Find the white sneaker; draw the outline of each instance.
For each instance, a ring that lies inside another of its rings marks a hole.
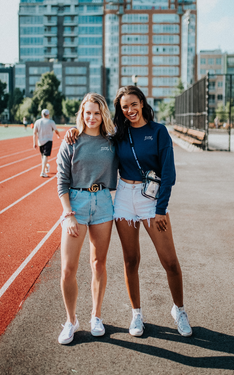
[[[50,171],[50,164],[48,163],[46,164],[45,173],[49,173]]]
[[[71,322],[66,322],[64,326],[62,325],[64,327],[62,331],[59,336],[58,341],[61,344],[67,344],[73,341],[74,337],[74,333],[78,330],[79,327],[79,323],[76,315],[76,322],[74,326]]]
[[[130,325],[129,332],[132,336],[140,336],[142,335],[144,330],[143,317],[141,313],[133,313],[133,317]]]
[[[47,174],[42,172],[40,175],[40,177],[47,178],[49,177]]]
[[[171,311],[171,314],[175,321],[175,323],[177,326],[178,331],[182,336],[186,336],[187,337],[192,335],[192,329],[189,323],[188,317],[186,312],[184,310],[180,311],[178,307],[174,304],[174,305]]]
[[[94,336],[103,336],[105,333],[105,329],[101,319],[97,317],[93,316],[91,319],[90,324],[91,322],[91,334]]]

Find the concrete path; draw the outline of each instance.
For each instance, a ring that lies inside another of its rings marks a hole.
[[[106,335],[102,338],[93,338],[90,333],[90,318],[91,308],[89,252],[87,239],[82,252],[78,274],[79,292],[77,311],[81,329],[75,334],[74,342],[66,346],[58,345],[57,338],[62,328],[60,324],[65,322],[65,313],[60,291],[60,255],[58,250],[41,276],[33,291],[24,303],[21,310],[0,340],[0,374],[5,375],[59,375],[80,374],[84,375],[135,374],[143,375],[154,374],[197,374],[234,374],[234,242],[234,153],[206,152],[189,152],[175,145],[175,156],[177,171],[177,182],[173,191],[169,207],[175,242],[184,277],[184,285],[185,305],[194,333],[191,338],[184,338],[179,335],[170,314],[172,302],[164,270],[160,264],[155,251],[144,229],[141,230],[141,252],[142,256],[140,270],[142,309],[147,321],[144,336],[137,338],[131,337],[128,332],[131,316],[131,310],[124,282],[122,252],[117,234],[114,227],[108,258],[108,283],[102,313],[103,320],[106,327]]]

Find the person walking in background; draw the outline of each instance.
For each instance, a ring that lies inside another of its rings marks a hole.
[[[219,124],[220,122],[218,116],[216,116],[214,120],[215,128],[218,129],[219,128]]]
[[[49,118],[49,109],[43,109],[41,113],[42,118],[37,120],[34,125],[33,138],[33,147],[36,149],[39,145],[42,159],[42,168],[40,176],[45,178],[50,177],[46,174],[50,172],[50,166],[48,162],[48,158],[51,154],[52,148],[53,134],[53,130],[57,135],[60,139],[60,134],[56,127],[55,122]]]
[[[79,323],[76,314],[76,307],[78,292],[76,277],[81,249],[89,227],[90,259],[92,274],[91,288],[93,305],[91,317],[91,335],[96,336],[104,336],[105,330],[101,317],[101,309],[107,281],[106,266],[106,260],[111,234],[113,219],[113,205],[110,190],[116,190],[118,161],[114,147],[109,138],[115,131],[105,99],[99,94],[90,93],[86,95],[81,104],[78,112],[76,121],[78,132],[78,136],[73,146],[63,141],[59,151],[57,160],[58,170],[58,193],[63,207],[62,224],[61,257],[61,288],[67,316],[67,320],[58,340],[60,344],[68,344],[74,339],[74,333],[79,329]]]
[[[26,131],[27,129],[27,118],[25,117],[23,117],[23,124]]]
[[[144,325],[140,299],[140,291],[138,270],[140,262],[140,245],[139,240],[140,222],[142,222],[155,247],[161,263],[166,272],[170,290],[174,304],[172,308],[171,313],[180,334],[184,336],[192,336],[192,330],[186,313],[184,309],[183,296],[182,274],[179,262],[175,250],[168,210],[167,209],[172,187],[175,183],[175,167],[172,141],[165,126],[153,121],[154,117],[153,109],[149,105],[143,92],[137,86],[127,86],[119,89],[114,101],[115,107],[114,124],[116,128],[114,139],[117,155],[119,159],[119,170],[120,178],[115,197],[114,206],[114,217],[122,246],[124,259],[125,282],[132,307],[132,319],[129,330],[130,335],[141,336],[144,330]],[[142,195],[144,177],[140,171],[138,163],[144,172],[153,170],[161,180],[161,186],[155,200],[150,199]],[[71,129],[65,135],[66,142],[73,143],[77,135],[77,129]]]

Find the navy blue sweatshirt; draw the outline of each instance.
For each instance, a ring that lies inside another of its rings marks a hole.
[[[144,172],[150,170],[154,170],[161,179],[161,186],[156,208],[156,214],[165,215],[171,193],[171,189],[175,182],[176,175],[175,171],[173,147],[171,138],[165,126],[161,124],[152,121],[139,128],[135,128],[131,127],[131,134],[133,139],[135,151],[140,165]],[[125,179],[130,180],[142,181],[142,177],[138,168],[131,149],[128,134],[126,134],[124,139],[116,144],[116,151],[119,158],[119,168],[120,176]]]

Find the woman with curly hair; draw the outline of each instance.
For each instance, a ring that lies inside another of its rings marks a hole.
[[[60,344],[68,344],[74,339],[74,333],[78,330],[79,324],[76,314],[76,307],[78,292],[76,277],[81,249],[88,229],[89,229],[90,251],[90,261],[92,272],[92,279],[91,286],[93,307],[91,317],[91,335],[96,336],[102,336],[106,332],[101,319],[101,309],[107,281],[106,268],[106,259],[111,235],[113,216],[113,205],[110,190],[116,189],[118,162],[114,147],[109,138],[115,131],[105,99],[100,94],[90,93],[85,96],[80,106],[76,120],[78,132],[78,136],[74,144],[70,145],[63,141],[59,151],[57,160],[58,168],[58,193],[63,207],[62,224],[61,257],[61,288],[67,316],[67,320],[58,340]]]
[[[125,280],[132,308],[133,315],[129,331],[132,336],[142,336],[144,328],[140,299],[139,277],[138,272],[140,261],[140,249],[139,236],[140,222],[142,222],[154,245],[160,261],[166,272],[169,286],[174,303],[171,312],[180,334],[184,336],[190,336],[192,332],[183,304],[183,292],[181,268],[175,250],[168,210],[167,209],[172,187],[175,183],[175,171],[172,141],[165,126],[153,121],[154,113],[142,91],[137,86],[127,86],[119,89],[114,101],[115,107],[115,114],[114,123],[116,127],[116,151],[119,158],[119,166],[120,180],[117,188],[114,205],[114,215],[119,236],[122,244],[124,259]],[[144,190],[144,178],[147,171],[153,172],[161,181],[159,191],[153,198],[146,197]]]

